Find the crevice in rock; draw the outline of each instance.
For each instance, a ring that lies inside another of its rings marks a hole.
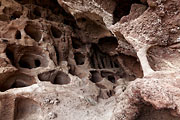
[[[2,42],[7,43],[8,41],[9,40],[3,39],[2,38]]]
[[[56,46],[54,46],[55,54],[56,52],[57,64],[61,63],[60,62],[60,55]]]
[[[107,92],[107,94],[109,97],[114,96],[115,93],[114,90],[109,90],[111,91]]]
[[[21,33],[18,29],[15,34],[15,38],[17,39],[21,39]]]
[[[101,84],[96,83],[96,86],[100,88],[101,89],[107,89],[106,86],[105,86]]]
[[[6,55],[9,60],[10,60],[12,65],[16,65],[14,63],[14,53],[7,47],[8,48],[4,51],[6,51]]]
[[[69,68],[69,72],[71,75],[78,76],[76,73],[76,69],[75,65],[69,65],[70,69]]]

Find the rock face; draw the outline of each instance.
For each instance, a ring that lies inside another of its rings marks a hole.
[[[180,64],[178,58],[180,58],[180,0],[0,0],[0,98],[0,120],[100,120],[180,120],[180,81],[179,72]]]

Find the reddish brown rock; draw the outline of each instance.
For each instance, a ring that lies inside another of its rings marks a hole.
[[[180,119],[179,94],[179,64],[178,60],[179,56],[180,24],[180,7],[180,1],[176,0],[92,0],[1,0],[0,3],[0,97],[0,120],[60,120],[140,120],[148,119],[151,120],[176,120]]]

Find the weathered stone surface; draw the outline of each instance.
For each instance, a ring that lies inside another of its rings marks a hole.
[[[0,0],[0,98],[0,120],[98,120],[142,120],[146,119],[151,120],[180,120],[180,99],[179,70],[180,66],[178,59],[180,56],[179,52],[180,28],[180,0],[79,0]]]

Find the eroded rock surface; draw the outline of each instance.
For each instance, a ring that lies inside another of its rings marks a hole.
[[[179,71],[180,65],[178,59],[180,56],[179,50],[180,46],[180,0],[0,0],[0,98],[0,120],[100,120],[180,120],[180,82]]]

